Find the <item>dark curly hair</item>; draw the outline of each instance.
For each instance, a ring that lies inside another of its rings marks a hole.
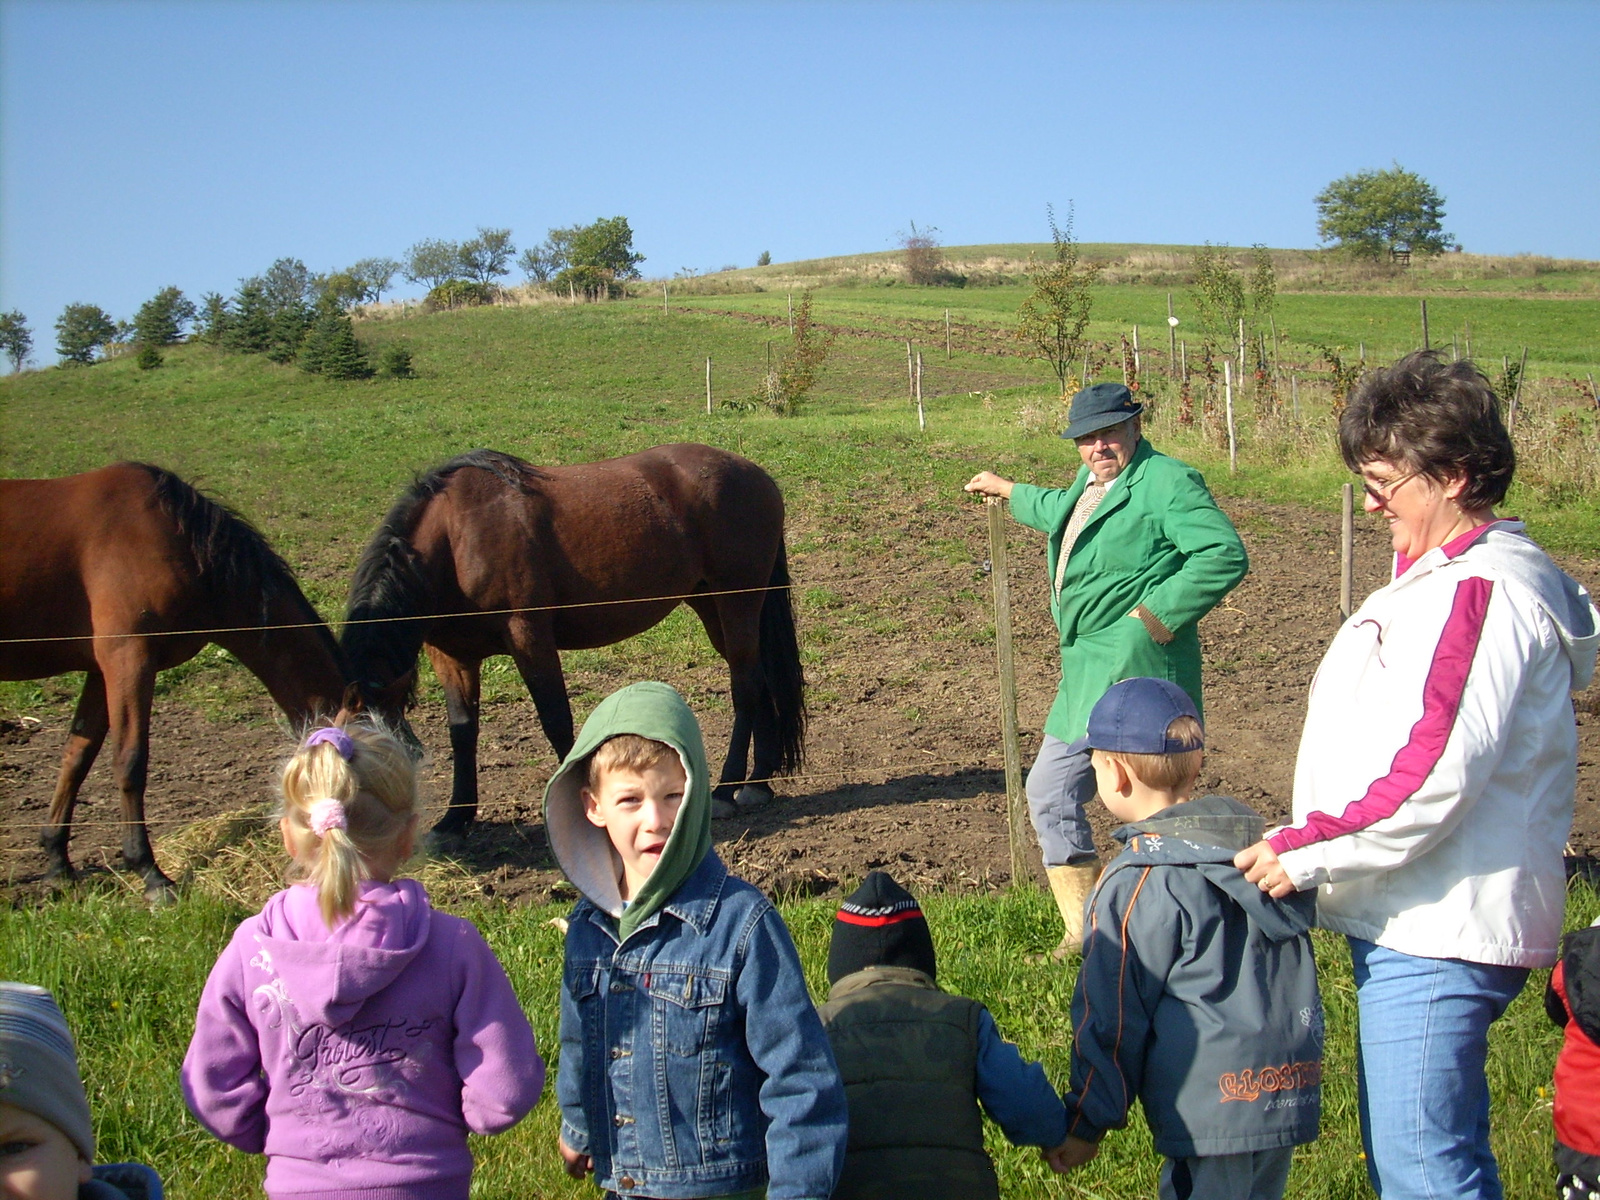
[[[1468,361],[1444,362],[1438,351],[1417,351],[1386,368],[1367,373],[1354,388],[1339,423],[1339,445],[1344,462],[1354,472],[1373,459],[1383,459],[1428,477],[1442,485],[1457,475],[1466,479],[1458,503],[1467,510],[1491,508],[1504,499],[1516,469],[1514,448],[1500,413],[1500,403],[1485,376]]]

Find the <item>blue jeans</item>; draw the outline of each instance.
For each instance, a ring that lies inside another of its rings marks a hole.
[[[1370,1182],[1384,1200],[1501,1200],[1503,1192],[1489,1137],[1490,1096],[1486,1076],[1488,1029],[1522,990],[1530,972],[1526,969],[1409,955],[1349,937],[1359,1006],[1358,1078],[1361,1126]]]
[[[1084,809],[1096,795],[1096,783],[1088,754],[1070,755],[1065,752],[1069,744],[1046,733],[1037,757],[1027,774],[1025,788],[1030,814],[1046,868],[1055,867],[1095,857],[1093,833]]]

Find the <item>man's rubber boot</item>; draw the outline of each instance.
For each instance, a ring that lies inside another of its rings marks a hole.
[[[1081,953],[1085,905],[1102,871],[1102,863],[1097,857],[1076,863],[1046,869],[1051,889],[1064,923],[1064,935],[1062,941],[1049,957],[1060,962]]]

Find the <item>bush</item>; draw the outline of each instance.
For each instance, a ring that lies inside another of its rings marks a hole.
[[[383,350],[379,362],[379,368],[383,374],[395,378],[404,379],[415,378],[415,373],[411,353],[404,345],[392,344]]]
[[[568,267],[557,274],[548,286],[557,293],[566,292],[571,295],[579,295],[588,300],[620,298],[623,294],[623,288],[616,280],[614,273],[608,268],[585,265]]]
[[[771,265],[772,259],[770,252],[763,250],[759,256],[756,263],[757,267],[763,267]]]
[[[140,342],[135,360],[138,370],[152,370],[162,366],[164,359],[157,346],[151,342]]]
[[[500,290],[496,284],[454,278],[437,285],[428,292],[424,302],[424,309],[428,312],[492,304],[499,295]]]

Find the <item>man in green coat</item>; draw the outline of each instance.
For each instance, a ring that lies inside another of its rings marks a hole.
[[[1084,904],[1101,870],[1084,808],[1096,792],[1088,755],[1068,755],[1067,746],[1085,734],[1089,711],[1111,685],[1125,678],[1144,676],[1169,679],[1183,688],[1202,712],[1199,620],[1245,577],[1248,567],[1246,552],[1231,522],[1217,507],[1198,471],[1158,452],[1140,436],[1143,406],[1120,384],[1098,382],[1074,395],[1063,437],[1075,441],[1083,465],[1069,488],[1044,488],[982,472],[965,485],[968,492],[1007,498],[1017,521],[1047,534],[1052,615],[1060,633],[1062,677],[1046,723],[1043,744],[1026,780],[1030,811],[1050,881],[1067,930],[1055,958],[1076,953],[1081,943]]]

